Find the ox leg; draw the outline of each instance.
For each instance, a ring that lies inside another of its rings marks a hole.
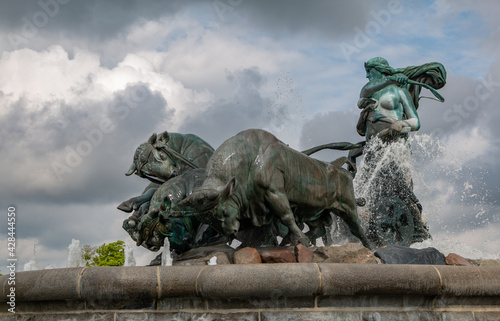
[[[371,245],[369,243],[363,230],[362,229],[360,224],[357,218],[356,211],[348,210],[349,211],[337,210],[335,208],[334,213],[338,216],[346,223],[350,230],[352,234],[358,238],[362,243],[363,245],[369,249],[371,249]]]
[[[294,214],[290,207],[288,200],[285,194],[280,192],[274,191],[268,191],[266,195],[266,200],[269,205],[272,211],[277,214],[281,221],[289,230],[289,235],[287,235],[286,240],[290,236],[291,243],[295,246],[299,242],[306,246],[310,246],[310,242],[308,237],[304,234],[298,226],[295,220]]]
[[[326,228],[328,226],[332,225],[333,222],[332,217],[329,210],[325,210],[318,219],[312,221],[308,221],[306,224],[308,225],[310,229],[306,234],[314,246],[315,244],[316,246],[316,240],[321,237],[322,237],[327,233]]]

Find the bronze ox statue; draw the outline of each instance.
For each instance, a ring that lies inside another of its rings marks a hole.
[[[347,224],[352,234],[361,240],[364,246],[370,246],[358,220],[351,172],[341,167],[345,162],[354,167],[345,156],[331,163],[319,161],[291,148],[266,131],[257,129],[248,129],[227,140],[214,152],[207,165],[207,178],[200,188],[179,203],[179,207],[188,206],[206,214],[207,210],[213,216],[210,220],[213,227],[226,235],[235,235],[242,224],[256,226],[275,224],[277,219],[290,230],[281,244],[300,243],[307,245],[325,234],[325,225],[332,224],[331,212],[343,219]],[[310,229],[306,236],[298,226],[305,222]]]

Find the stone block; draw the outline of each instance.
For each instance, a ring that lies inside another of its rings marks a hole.
[[[173,321],[191,321],[191,313],[179,312],[129,312],[123,313],[119,312],[116,316],[116,321],[162,321],[166,320]]]
[[[318,263],[322,276],[322,295],[361,295],[365,294],[392,295],[418,295],[427,296],[438,295],[441,290],[441,285],[439,275],[435,269],[431,266],[415,265],[378,265],[356,264],[338,264]]]
[[[363,311],[363,321],[378,321],[382,320],[387,321],[413,320],[426,321],[436,321],[440,320],[461,321],[469,321],[474,320],[474,316],[472,312],[452,312],[430,311],[381,311],[377,312],[367,311]]]
[[[358,243],[349,243],[342,246],[335,246],[320,247],[314,251],[313,256],[313,262],[318,263],[356,263],[373,264],[377,264],[377,260],[371,251]]]
[[[85,302],[82,300],[60,300],[58,301],[24,301],[16,302],[16,311],[19,313],[30,313],[34,312],[39,313],[43,312],[64,311],[85,311]]]
[[[498,307],[500,300],[500,296],[458,296],[442,295],[434,298],[433,305],[437,307],[462,306],[481,306],[481,309],[489,308],[494,307]]]
[[[236,299],[232,298],[222,299],[224,298],[206,299],[208,306],[208,310],[253,309],[284,309],[307,308],[315,308],[315,300],[313,296],[307,297],[289,297],[276,295],[276,296],[268,298],[257,298],[253,297]]]
[[[49,321],[60,320],[83,321],[114,321],[114,312],[98,312],[100,313],[92,312],[84,312],[82,313],[69,313],[53,314],[49,313],[45,314],[18,314],[16,321]]]
[[[436,269],[440,272],[442,279],[442,295],[459,296],[500,296],[500,266],[494,266],[478,267],[472,266],[436,266]]]
[[[259,316],[258,312],[240,312],[236,313],[232,312],[222,313],[214,313],[208,312],[210,313],[193,313],[191,317],[191,321],[259,321]]]
[[[262,260],[262,263],[295,263],[296,261],[294,253],[292,250],[282,249],[280,250],[272,250],[264,251],[260,252],[260,256]]]
[[[380,295],[375,294],[371,295],[346,295],[324,296],[318,296],[317,301],[317,308],[349,308],[358,309],[380,307],[403,308],[432,308],[435,298],[434,296],[406,295],[390,295],[392,294]]]
[[[157,307],[158,310],[168,311],[175,310],[206,310],[206,300],[201,298],[193,297],[168,297],[158,300]]]
[[[447,265],[462,266],[474,266],[473,264],[464,258],[459,255],[454,253],[450,253],[447,257],[446,255],[445,261]]]
[[[80,274],[86,268],[66,268],[64,269],[56,269],[33,271],[20,272],[16,273],[16,302],[25,301],[61,300],[79,300],[79,280]],[[5,283],[2,297],[0,301],[6,302],[8,291],[10,287],[7,283]]]
[[[159,290],[160,298],[173,297],[194,297],[198,295],[196,289],[197,279],[200,271],[207,267],[206,265],[204,266],[185,266],[157,267],[159,272],[160,288]]]
[[[474,315],[475,318],[474,321],[496,321],[500,320],[500,311],[490,311],[486,312],[475,312]]]
[[[157,305],[157,300],[150,298],[137,298],[133,299],[111,299],[113,300],[105,299],[90,299],[86,300],[86,309],[89,310],[155,310]]]
[[[299,244],[295,246],[294,251],[295,251],[296,261],[300,263],[312,263],[313,261],[313,249],[305,246],[304,245],[299,243]]]
[[[81,297],[86,300],[94,302],[109,300],[125,300],[150,301],[158,298],[159,293],[157,271],[157,267],[88,267],[84,272],[81,279]]]
[[[233,260],[234,264],[257,264],[262,263],[261,257],[258,251],[254,248],[248,247],[246,247],[234,252],[233,256]]]
[[[261,314],[261,321],[286,321],[290,320],[313,321],[327,321],[336,320],[357,321],[361,321],[361,312],[355,311],[263,311]]]
[[[319,271],[316,265],[312,264],[307,264],[286,263],[282,264],[252,264],[207,266],[202,270],[198,279],[198,292],[202,297],[209,298],[240,298],[251,297],[268,298],[291,297],[307,297],[312,296],[317,293],[320,285]]]
[[[5,321],[17,321],[17,315],[13,313],[9,312],[6,310],[4,311],[0,309],[0,320]],[[6,314],[3,314],[4,313]]]

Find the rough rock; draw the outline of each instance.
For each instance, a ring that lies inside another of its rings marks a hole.
[[[179,256],[175,257],[174,256],[173,265],[206,265],[211,258],[215,256],[217,257],[216,264],[231,264],[231,260],[233,249],[226,245],[216,245],[214,246],[210,246],[195,248],[188,251]],[[160,262],[158,265],[162,262],[160,258]]]
[[[216,257],[217,257],[216,263],[219,265],[224,264],[231,264],[231,262],[228,256],[225,252],[217,252],[213,254],[208,258],[210,259],[215,256]]]
[[[261,256],[260,256],[258,251],[254,248],[248,247],[246,247],[234,252],[233,259],[234,264],[257,264],[262,263]]]
[[[292,250],[282,249],[280,250],[274,250],[262,251],[260,254],[263,263],[295,263],[296,261],[294,253]]]
[[[466,259],[457,254],[453,253],[450,253],[447,257],[446,255],[445,261],[447,265],[462,266],[474,266],[473,264]]]
[[[313,262],[313,249],[307,247],[302,244],[297,244],[294,249],[295,253],[296,261],[300,263],[309,263]]]
[[[431,247],[423,249],[417,249],[396,245],[389,245],[389,246],[381,248],[375,251],[375,255],[381,259],[383,263],[390,264],[419,264],[442,265],[446,265],[445,259],[444,255],[435,248]]]
[[[350,263],[373,264],[377,264],[377,260],[371,251],[358,243],[349,243],[342,246],[335,246],[321,247],[315,250],[313,254],[313,263]]]
[[[207,260],[204,258],[196,258],[198,259],[194,259],[175,261],[175,259],[172,263],[173,266],[177,266],[178,265],[182,266],[199,265],[207,265]]]

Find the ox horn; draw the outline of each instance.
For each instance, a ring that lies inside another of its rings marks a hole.
[[[137,169],[135,162],[133,162],[129,169],[125,174],[126,176],[130,176],[130,175],[134,174],[134,173]]]
[[[156,142],[157,138],[157,134],[155,133],[153,133],[151,137],[148,139],[148,143],[150,143],[152,145]]]
[[[159,141],[166,144],[170,139],[170,135],[169,135],[168,131],[164,131],[166,132],[161,133],[158,138]]]

